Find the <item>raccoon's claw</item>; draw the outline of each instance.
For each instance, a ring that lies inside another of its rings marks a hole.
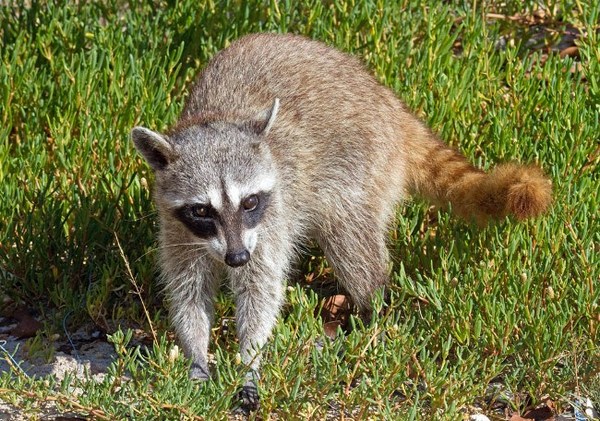
[[[258,410],[260,404],[257,386],[253,380],[248,380],[244,385],[241,390],[238,394],[238,399],[240,402],[241,407],[240,408],[243,412],[247,413]]]
[[[200,364],[196,363],[192,363],[189,373],[189,377],[191,380],[204,381],[208,380],[210,377],[208,370],[201,366]]]

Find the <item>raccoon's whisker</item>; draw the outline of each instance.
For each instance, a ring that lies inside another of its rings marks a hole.
[[[195,249],[189,249],[177,255],[179,262],[186,264],[191,263],[195,260],[202,259],[209,254],[203,249],[199,248]]]
[[[190,250],[202,250],[206,246],[202,243],[193,242],[191,243],[166,244],[162,244],[156,247],[153,247],[136,259],[136,263],[137,262],[148,255],[164,249],[179,247],[200,246],[200,247]]]
[[[151,217],[154,217],[158,215],[158,211],[154,210],[155,211],[150,211],[145,213],[145,214],[133,219],[133,221],[139,221],[147,219]]]
[[[140,261],[142,259],[148,255],[157,251],[159,249],[156,247],[154,247],[148,250],[148,251],[144,253],[135,260],[136,263]]]
[[[191,242],[189,243],[183,243],[167,244],[163,244],[159,245],[156,249],[158,250],[162,249],[178,247],[183,247],[196,246],[205,247],[206,245],[205,243],[197,242]]]
[[[177,257],[180,259],[187,259],[186,262],[188,261],[192,262],[194,260],[201,259],[208,255],[208,253],[205,248],[194,248],[192,249],[186,249],[179,253],[177,253]]]

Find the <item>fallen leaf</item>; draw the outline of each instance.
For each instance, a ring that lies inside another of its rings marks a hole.
[[[42,324],[31,315],[25,308],[22,307],[15,310],[12,315],[12,318],[16,319],[18,323],[10,332],[10,334],[20,339],[35,336],[38,330],[41,330]]]
[[[579,57],[579,51],[577,46],[572,46],[565,48],[561,51],[560,51],[559,55],[561,58],[568,57]]]
[[[544,405],[537,408],[527,411],[523,416],[527,418],[532,419],[536,421],[544,421],[552,419],[554,415],[552,409],[545,405]]]
[[[328,322],[324,323],[323,327],[325,335],[329,337],[330,339],[334,339],[337,335],[337,331],[338,327],[342,327],[340,321],[330,321],[332,322]]]
[[[520,415],[516,413],[510,417],[509,421],[535,421],[534,419],[530,418],[525,418]]]
[[[338,294],[325,299],[320,314],[323,320],[325,334],[331,338],[336,338],[338,327],[345,329],[347,328],[348,320],[351,313],[352,306],[350,300],[347,296]]]

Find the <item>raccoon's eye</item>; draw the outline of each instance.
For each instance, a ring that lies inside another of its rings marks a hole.
[[[251,195],[242,201],[242,206],[245,211],[251,211],[255,209],[258,206],[259,200],[257,195]]]
[[[194,217],[198,217],[203,218],[208,217],[209,213],[208,207],[201,205],[196,205],[192,207],[191,212]]]

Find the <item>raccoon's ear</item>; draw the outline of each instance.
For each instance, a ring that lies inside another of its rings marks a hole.
[[[261,134],[268,134],[274,123],[278,113],[280,104],[279,98],[275,98],[272,106],[268,113],[268,119],[266,125],[263,130]]]
[[[258,135],[267,135],[274,124],[276,119],[279,108],[280,103],[279,98],[275,98],[272,107],[260,113],[251,121],[247,122],[246,126],[253,132]]]
[[[175,156],[172,145],[168,142],[166,137],[143,127],[133,127],[131,133],[131,137],[137,150],[145,159],[152,168],[157,171],[165,168],[168,164],[174,160]]]

